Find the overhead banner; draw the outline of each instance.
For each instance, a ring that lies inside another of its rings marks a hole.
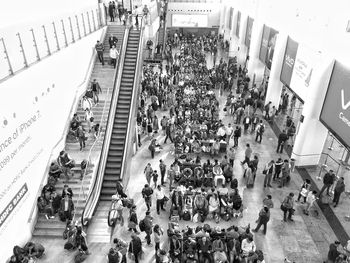
[[[252,31],[254,19],[250,17],[248,17],[247,21],[247,25],[245,39],[245,45],[249,48],[250,48],[250,44],[251,40]]]
[[[279,32],[273,29],[265,25],[264,24],[261,46],[260,50],[259,59],[265,64],[268,69],[271,69],[275,46],[278,33]]]
[[[229,29],[231,30],[232,29],[232,25],[233,13],[234,9],[231,7],[230,6],[229,20]]]
[[[236,31],[236,36],[239,37],[240,25],[241,15],[240,11],[238,11],[237,16]]]
[[[321,57],[320,53],[299,43],[293,70],[292,79],[291,77],[290,85],[291,89],[302,99],[306,101],[308,94],[309,90],[309,86],[312,79],[313,71],[314,67],[318,65],[320,61]]]
[[[177,14],[173,14],[172,17],[172,27],[208,27],[208,15],[195,15]]]
[[[282,67],[280,78],[281,82],[289,87],[290,87],[294,66],[298,48],[298,43],[289,37],[288,37],[286,49],[283,62]]]
[[[332,74],[323,106],[321,113],[320,120],[348,149],[350,145],[350,88],[349,90],[350,82],[350,69],[345,67],[341,64],[339,62],[335,62]]]

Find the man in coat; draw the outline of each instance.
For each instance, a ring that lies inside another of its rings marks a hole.
[[[263,232],[265,236],[266,234],[267,228],[267,224],[270,218],[270,212],[268,207],[266,206],[264,206],[259,213],[259,217],[257,226],[256,227],[253,231],[257,233],[262,225],[264,226]]]

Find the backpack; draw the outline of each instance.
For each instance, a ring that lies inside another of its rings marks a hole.
[[[231,182],[231,185],[230,185],[232,189],[236,189],[238,186],[238,181],[235,177]]]
[[[264,125],[260,125],[259,129],[259,133],[262,134],[264,133],[265,129]]]
[[[264,256],[262,251],[260,250],[258,250],[255,252],[257,256],[257,258],[259,261],[263,261],[264,260]]]
[[[182,215],[183,220],[187,221],[191,220],[191,215],[189,211],[187,210],[183,212],[183,217]]]
[[[146,223],[144,222],[144,218],[143,220],[140,220],[139,225],[140,231],[142,232],[146,230]]]

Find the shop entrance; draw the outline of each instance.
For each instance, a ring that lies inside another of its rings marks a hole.
[[[293,147],[296,134],[298,133],[299,126],[302,115],[303,106],[304,102],[290,89],[286,86],[283,86],[281,94],[280,101],[276,117],[275,118],[275,122],[281,131],[285,130],[290,137],[289,142],[288,140],[288,145]]]

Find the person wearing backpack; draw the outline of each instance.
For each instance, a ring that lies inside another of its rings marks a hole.
[[[294,212],[294,193],[290,193],[283,201],[281,205],[281,210],[282,210],[284,214],[283,221],[286,222],[287,222],[287,212],[288,214],[288,220],[293,221],[292,216]]]
[[[255,141],[261,143],[262,139],[262,135],[264,134],[265,129],[265,125],[264,125],[262,120],[260,120],[260,122],[257,127],[256,132],[256,136]]]
[[[148,246],[152,246],[151,239],[152,230],[153,224],[153,217],[151,216],[149,211],[147,211],[144,219],[140,221],[140,225],[142,221],[143,223],[144,232],[146,233],[146,237],[145,238]],[[141,231],[141,226],[140,229]]]
[[[147,184],[145,184],[144,188],[142,190],[142,195],[145,201],[147,207],[147,211],[149,211],[151,207],[152,203],[152,199],[153,189]]]
[[[138,220],[136,212],[136,207],[137,206],[133,205],[130,210],[130,213],[128,227],[128,231],[133,231],[137,234],[139,234],[139,233],[136,228],[137,224],[138,224]]]

